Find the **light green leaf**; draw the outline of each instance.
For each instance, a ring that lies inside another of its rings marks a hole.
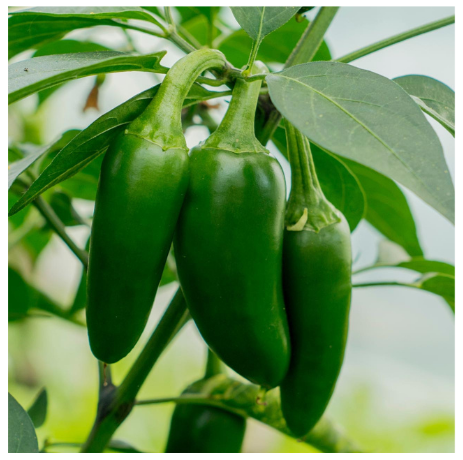
[[[231,7],[232,12],[241,27],[247,32],[250,37],[258,43],[267,35],[280,27],[291,19],[298,11],[300,7]]]
[[[427,291],[440,296],[448,303],[454,313],[455,313],[455,278],[454,276],[437,273],[428,273],[413,284],[414,287]]]
[[[397,83],[411,96],[424,112],[431,116],[437,121],[455,137],[455,94],[453,90],[441,82],[430,77],[419,75],[408,75],[392,79]]]
[[[269,74],[266,79],[272,101],[282,114],[314,143],[323,149],[361,163],[397,181],[408,188],[448,219],[454,223],[454,189],[439,139],[421,111],[410,97],[399,85],[380,75],[338,62],[314,62],[295,66],[275,74]]]
[[[379,173],[359,163],[351,161],[347,159],[343,159],[347,165],[357,178],[362,186],[365,193],[366,203],[366,212],[365,217],[368,222],[387,238],[401,246],[412,256],[419,256],[424,255],[418,237],[415,222],[407,201],[406,197],[394,181]]]
[[[31,290],[28,285],[17,271],[10,267],[8,267],[8,321],[16,321],[25,318],[30,307],[31,307],[32,297]]]
[[[45,421],[47,413],[48,399],[47,392],[45,387],[39,394],[31,406],[28,411],[28,415],[29,415],[35,427],[38,428],[43,425]]]
[[[137,95],[103,115],[82,131],[60,151],[38,178],[11,209],[9,215],[14,215],[47,189],[73,176],[84,168],[101,154],[105,152],[111,142],[123,129],[143,112],[157,92],[160,85],[158,85]],[[219,92],[209,91],[199,85],[194,84],[184,102],[184,106],[192,105],[198,102],[230,94],[230,92]]]
[[[33,424],[29,416],[26,412],[9,392],[8,394],[8,453],[38,453],[38,443],[37,438]]]
[[[159,64],[166,52],[164,51],[148,55],[139,56],[131,54],[112,51],[101,52],[76,53],[38,57],[15,63],[10,65],[8,77],[9,87],[8,98],[9,104],[37,92],[70,80],[103,73],[135,71],[166,73],[167,69]]]

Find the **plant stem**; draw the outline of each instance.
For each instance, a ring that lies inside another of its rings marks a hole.
[[[108,390],[104,399],[100,398],[96,418],[90,434],[81,451],[83,453],[101,453],[108,443],[115,432],[132,410],[136,396],[159,357],[167,346],[188,320],[189,316],[181,289],[179,288],[149,340],[121,384],[118,388],[107,386]]]
[[[455,16],[451,16],[416,28],[400,34],[396,35],[363,48],[336,59],[337,62],[347,63],[392,45],[414,37],[452,24],[455,22]]]
[[[60,237],[67,245],[80,261],[81,261],[86,269],[88,265],[88,256],[87,252],[79,248],[66,232],[65,227],[62,222],[56,214],[52,207],[40,196],[39,196],[32,202],[45,219],[52,228]]]
[[[353,284],[352,286],[353,288],[370,287],[393,286],[412,287],[417,287],[411,284],[396,282],[372,282],[370,283],[363,283]]]
[[[213,351],[208,348],[207,355],[207,359],[205,373],[204,378],[206,379],[218,374],[222,373],[224,369],[222,362],[220,360]]]
[[[293,51],[285,63],[285,68],[287,68],[295,65],[312,61],[322,42],[325,34],[339,8],[340,7],[322,7],[317,15],[311,23],[310,22]]]

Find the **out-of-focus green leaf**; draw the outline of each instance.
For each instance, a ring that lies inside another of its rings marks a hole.
[[[365,203],[363,191],[359,183],[356,178],[345,164],[337,158],[325,152],[316,146],[311,144],[312,155],[315,165],[319,181],[326,198],[338,209],[343,213],[349,224],[351,231],[354,230],[362,218],[364,213]],[[285,129],[279,126],[275,132],[272,139],[275,144],[282,154],[287,157],[287,149]]]
[[[158,91],[158,85],[137,95],[103,115],[72,139],[58,154],[26,192],[10,210],[10,216],[19,211],[32,201],[40,194],[51,187],[71,177],[84,168],[107,149],[111,141],[130,123],[144,111]],[[195,84],[184,102],[184,107],[203,101],[230,94],[230,92],[219,92],[209,91],[199,85]]]
[[[367,204],[365,217],[368,222],[387,238],[403,247],[410,256],[422,256],[423,252],[418,237],[415,222],[408,203],[406,197],[394,181],[383,175],[359,163],[347,159],[343,159],[352,172],[354,173],[361,184],[365,194]]]
[[[15,321],[25,318],[30,307],[32,298],[31,291],[28,285],[17,271],[10,267],[8,267],[8,321]]]
[[[411,285],[417,288],[427,291],[440,296],[448,303],[454,313],[455,313],[455,278],[452,276],[439,273],[428,273]]]
[[[201,46],[207,46],[210,38],[213,40],[217,38],[221,33],[220,29],[214,26],[212,29],[212,37],[209,37],[209,29],[210,25],[206,16],[198,15],[181,24],[183,29],[184,30],[180,30],[181,35],[183,31],[185,31],[194,37],[198,41]],[[185,38],[189,38],[185,34]]]
[[[68,33],[77,29],[105,25],[123,27],[123,23],[114,20],[136,19],[158,24],[157,19],[148,11],[139,7],[38,7],[10,12],[8,23],[8,39],[9,59],[27,49],[36,49],[42,45],[54,40],[58,40]]]
[[[430,77],[419,75],[408,75],[392,79],[397,83],[414,99],[423,111],[432,117],[437,121],[455,137],[455,92],[443,83]]]
[[[120,440],[111,440],[106,448],[106,450],[110,452],[121,453],[144,453],[131,445],[124,441]]]
[[[138,55],[113,51],[101,51],[99,52],[62,54],[49,56],[42,56],[11,64],[8,71],[8,98],[9,104],[37,92],[74,79],[104,73],[136,71],[165,73],[167,69],[159,64],[166,53],[165,51],[147,55]]]
[[[267,75],[266,79],[271,99],[279,111],[312,142],[327,151],[361,163],[401,183],[452,222],[454,222],[454,188],[439,139],[421,111],[407,93],[397,84],[377,74],[338,62],[311,62],[291,67],[281,72]]]
[[[298,11],[300,7],[231,7],[232,12],[239,24],[247,33],[250,37],[258,43],[260,43],[265,36],[276,30],[291,19]]]
[[[8,453],[38,453],[38,443],[37,438],[33,424],[28,414],[9,392],[8,395]]]
[[[54,191],[51,195],[49,203],[57,215],[65,226],[72,226],[85,225],[81,218],[72,205],[72,201],[69,195],[64,192],[60,191]]]
[[[46,419],[48,402],[48,396],[45,388],[41,390],[41,391],[27,412],[33,423],[36,429],[42,426]]]
[[[84,266],[82,269],[81,276],[76,293],[74,297],[74,300],[69,310],[69,315],[72,316],[79,311],[84,309],[86,307],[87,299],[87,271]],[[85,248],[87,252],[89,251],[90,241],[90,237],[87,241]]]
[[[308,25],[308,21],[304,20],[303,22],[290,21],[263,39],[258,51],[257,59],[264,62],[272,67],[272,63],[284,63],[287,59]],[[237,68],[240,68],[247,64],[252,45],[252,40],[244,30],[238,30],[227,36],[219,43],[218,49],[224,53],[229,61]],[[316,61],[331,61],[331,55],[327,44],[323,41],[313,60]]]

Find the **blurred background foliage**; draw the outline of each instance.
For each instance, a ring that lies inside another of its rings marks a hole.
[[[441,298],[420,291],[385,287],[354,291],[349,342],[344,367],[328,412],[365,451],[388,452],[454,452],[454,323],[451,311]],[[34,207],[30,206],[9,219],[9,297],[16,306],[9,324],[9,390],[25,409],[29,407],[44,387],[48,392],[47,419],[38,430],[39,444],[60,442],[81,443],[89,433],[95,414],[97,399],[97,365],[89,349],[86,332],[83,326],[85,300],[81,264],[49,227]],[[86,78],[52,88],[13,104],[9,108],[9,161],[18,160],[45,148],[50,150],[44,160],[38,161],[27,180],[40,173],[63,144],[101,115],[127,99],[160,81],[159,75],[133,72]],[[317,56],[319,60],[328,60],[399,32],[452,14],[452,8],[341,8]],[[446,27],[355,61],[358,67],[374,71],[390,78],[411,73],[429,75],[454,88],[454,27]],[[190,383],[202,376],[207,349],[191,321],[170,346],[154,369],[139,395],[139,399],[176,396]],[[181,8],[176,9],[182,35],[203,45],[209,44],[223,51],[237,68],[247,63],[252,40],[238,26],[228,8]],[[168,50],[162,64],[169,66],[183,54],[171,43],[132,31],[123,31],[113,27],[98,27],[73,31],[62,40],[19,55],[15,60],[52,53],[103,50],[136,50],[141,53]],[[101,156],[76,175],[46,192],[44,198],[66,224],[68,233],[83,248],[87,243],[101,160]],[[117,432],[115,438],[126,441],[142,451],[163,452],[173,404],[137,407]],[[454,228],[432,209],[404,189],[414,215],[421,244],[428,258],[454,263]],[[251,420],[248,426],[243,452],[311,452],[310,447]],[[260,48],[258,58],[268,62],[273,70],[279,70],[307,24],[289,23],[267,37]],[[120,381],[141,349],[176,289],[173,265],[168,263],[148,326],[142,339],[128,357],[112,367],[116,385]],[[382,236],[363,220],[352,236],[357,267],[368,265],[375,261]],[[454,148],[452,140],[441,126],[430,120],[441,140],[453,178],[454,174]],[[193,125],[186,132],[187,143],[191,147],[208,136],[207,127]],[[208,102],[212,116],[217,122],[223,114],[229,98]],[[359,281],[396,277],[398,272],[387,269],[377,273],[360,275]],[[68,308],[80,312],[75,323],[59,317]],[[274,146],[269,147],[281,162],[288,179],[289,166]],[[9,208],[19,197],[13,193],[9,197]],[[54,446],[49,451],[67,451],[64,446]],[[212,28],[208,26],[212,14],[217,18]],[[75,216],[74,207],[82,218]]]

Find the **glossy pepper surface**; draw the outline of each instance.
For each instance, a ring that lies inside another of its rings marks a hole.
[[[351,247],[349,226],[345,218],[325,197],[318,182],[308,140],[287,121],[287,140],[292,172],[292,188],[286,214],[286,228],[284,238],[283,263],[284,294],[289,323],[292,351],[290,367],[287,375],[280,386],[282,411],[288,426],[295,435],[301,437],[307,434],[319,420],[326,408],[333,392],[342,365],[348,330],[348,320],[351,297]]]
[[[207,344],[228,366],[251,381],[270,389],[278,385],[286,373],[289,364],[290,348],[282,291],[281,271],[285,200],[285,184],[282,168],[254,136],[254,118],[261,82],[248,83],[237,79],[229,108],[219,127],[205,142],[192,150],[190,156],[190,183],[180,216],[174,243],[179,278],[190,312]]]
[[[148,318],[171,244],[176,223],[188,183],[188,151],[181,126],[181,113],[183,101],[195,79],[200,73],[209,68],[224,68],[225,60],[221,53],[213,50],[201,50],[192,53],[177,62],[168,72],[156,96],[147,108],[110,146],[103,161],[97,193],[90,245],[87,296],[87,320],[90,345],[93,353],[99,360],[109,363],[118,361],[129,353],[140,337]]]

